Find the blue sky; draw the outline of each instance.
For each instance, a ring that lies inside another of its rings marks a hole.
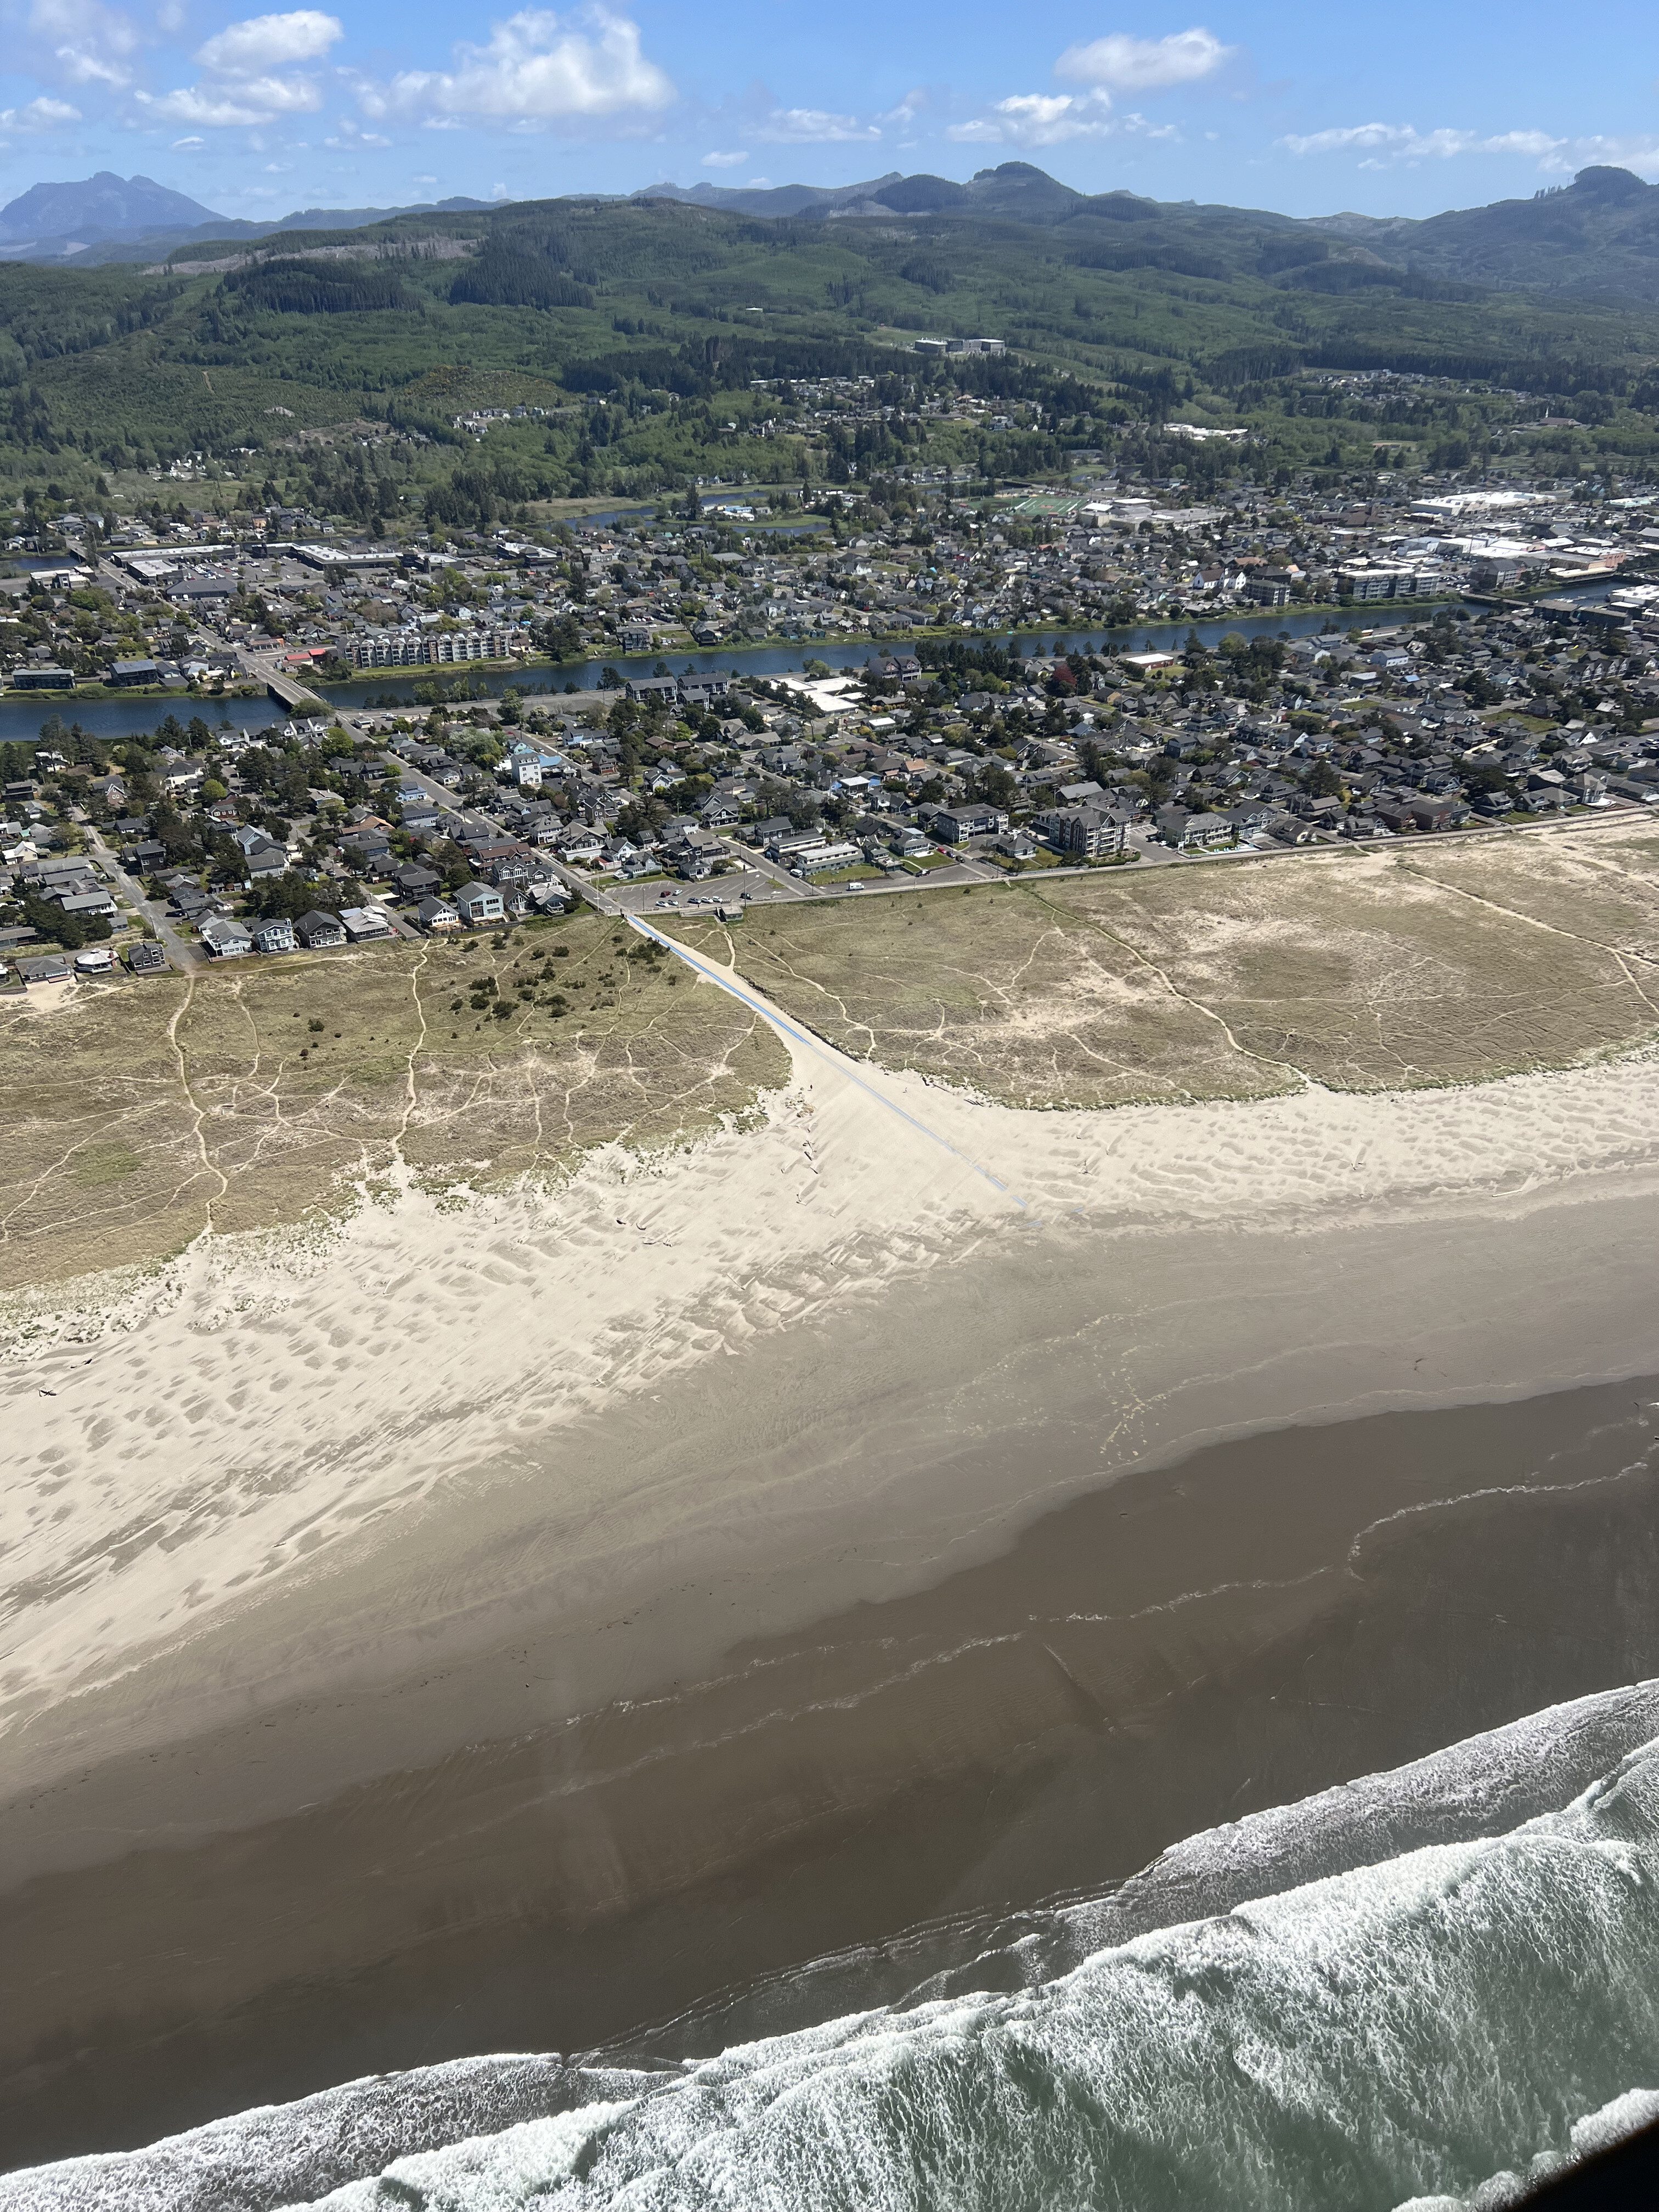
[[[894,7],[870,0],[729,0],[718,9],[617,0],[611,4],[459,12],[422,0],[338,0],[336,5],[244,16],[198,0],[0,0],[10,35],[0,104],[0,199],[40,179],[142,172],[233,216],[276,215],[303,206],[390,205],[458,194],[520,198],[587,190],[627,191],[656,181],[843,183],[900,168],[960,177],[1007,159],[1030,159],[1075,185],[1318,213],[1344,209],[1414,214],[1534,192],[1590,162],[1612,161],[1659,180],[1659,13],[1621,0],[1571,21],[1531,0],[1502,9],[1409,0],[1365,10],[1298,1],[1206,7],[1203,15],[1030,0],[1017,9],[972,0]]]

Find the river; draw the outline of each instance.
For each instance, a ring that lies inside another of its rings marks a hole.
[[[453,674],[469,675],[494,697],[512,687],[526,697],[593,690],[607,666],[624,676],[650,675],[660,663],[673,674],[721,674],[772,678],[799,671],[805,659],[816,659],[835,670],[860,669],[874,655],[910,650],[909,640],[861,637],[843,641],[817,639],[690,653],[672,653],[562,664],[531,663],[511,668],[382,670],[342,684],[319,687],[321,695],[340,713],[392,700],[415,706],[414,684]],[[32,741],[47,716],[56,713],[96,737],[112,739],[152,731],[169,711],[184,722],[198,714],[211,723],[251,727],[279,726],[287,718],[283,709],[265,701],[211,701],[179,694],[106,699],[35,693],[0,697],[0,741]],[[1332,624],[1386,621],[1386,610],[1318,611],[1282,607],[1256,614],[1141,624],[1121,629],[1022,634],[1028,654],[1057,645],[1065,652],[1117,653],[1173,649],[1192,632],[1211,647],[1229,634],[1297,636],[1318,633]],[[1006,645],[1009,633],[963,633],[961,641]],[[1586,601],[1605,597],[1612,580],[1575,594]]]

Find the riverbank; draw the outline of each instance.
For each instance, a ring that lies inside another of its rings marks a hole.
[[[650,1161],[606,1152],[554,1192],[397,1198],[310,1239],[204,1240],[100,1333],[87,1285],[61,1341],[13,1361],[0,1911],[14,1998],[0,2041],[0,2106],[17,2160],[121,2142],[365,2070],[471,2050],[593,2044],[814,1955],[1123,1872],[1189,1830],[1655,1666],[1647,1437],[1659,1285],[1659,1065],[1649,1058],[1456,1091],[1366,1097],[1314,1089],[1250,1103],[1057,1115],[1000,1109],[841,1056],[786,1028],[793,1073],[763,1117]]]
[[[651,675],[660,660],[675,674],[775,677],[799,672],[805,659],[818,658],[837,672],[863,668],[871,658],[909,650],[921,640],[992,647],[1045,640],[1066,652],[1109,654],[1177,648],[1190,633],[1212,647],[1225,635],[1298,636],[1321,632],[1340,617],[1345,627],[1370,626],[1449,601],[1382,603],[1373,608],[1287,607],[1255,613],[1144,623],[1122,629],[1064,629],[1054,624],[984,632],[953,629],[882,636],[778,638],[741,645],[563,661],[447,664],[414,670],[365,671],[345,683],[313,682],[336,713],[354,710],[386,699],[414,707],[413,684],[453,675],[475,677],[491,697],[512,687],[526,696],[593,692],[607,668],[625,678]],[[116,738],[153,727],[157,715],[190,702],[193,711],[222,710],[231,699],[191,693],[112,694],[100,685],[76,693],[0,696],[0,740],[31,738],[54,702],[72,702],[83,727],[94,736]],[[1609,583],[1578,593],[1588,604],[1606,594]],[[262,694],[240,694],[243,705],[252,705]],[[271,719],[284,720],[283,709],[270,706]],[[137,713],[141,700],[154,712]]]

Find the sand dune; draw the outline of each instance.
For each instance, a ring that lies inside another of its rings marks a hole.
[[[670,1382],[760,1340],[807,1328],[933,1273],[1021,1253],[1083,1269],[1120,1250],[1133,1277],[1149,1231],[1288,1231],[1309,1245],[1390,1223],[1500,1215],[1659,1188],[1659,1055],[1467,1089],[1358,1096],[1315,1088],[1253,1102],[1058,1114],[1017,1112],[847,1059],[785,1020],[750,987],[697,954],[704,990],[738,988],[781,1030],[793,1071],[757,1127],[727,1127],[653,1158],[603,1149],[563,1187],[434,1197],[409,1177],[325,1231],[203,1239],[143,1288],[67,1285],[50,1326],[37,1310],[7,1375],[6,1611],[0,1650],[0,1717],[35,1740],[31,1775],[53,1765],[43,1717],[300,1583],[320,1584],[412,1524],[440,1525],[453,1501],[540,1469],[538,1508],[572,1561],[762,1506],[775,1471],[728,1463],[701,1479],[619,1475],[556,1443],[602,1408],[657,1405]],[[1249,1321],[1223,1344],[1212,1311],[1202,1345],[1176,1346],[1153,1377],[1128,1343],[1115,1370],[1127,1403],[1255,1358]],[[1448,1390],[1522,1383],[1506,1373],[1451,1377]],[[1145,1421],[1121,1431],[1125,1463],[1152,1437]],[[1423,1318],[1431,1321],[1443,1288],[1424,1283]],[[1607,1371],[1642,1361],[1610,1343]]]

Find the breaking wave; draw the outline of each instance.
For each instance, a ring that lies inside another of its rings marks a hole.
[[[1659,1685],[1565,1705],[1389,1774],[1189,1839],[1118,1892],[1019,1919],[972,1959],[949,1959],[902,2001],[735,2044],[709,2059],[608,2064],[540,2057],[491,2057],[361,2082],[289,2106],[249,2112],[136,2153],[81,2159],[0,2178],[3,2212],[258,2212],[325,2205],[333,2212],[518,2212],[518,2207],[763,2212],[1245,2212],[1320,2203],[1356,2208],[1500,2203],[1531,2175],[1659,2112],[1647,2085],[1659,2080]]]

